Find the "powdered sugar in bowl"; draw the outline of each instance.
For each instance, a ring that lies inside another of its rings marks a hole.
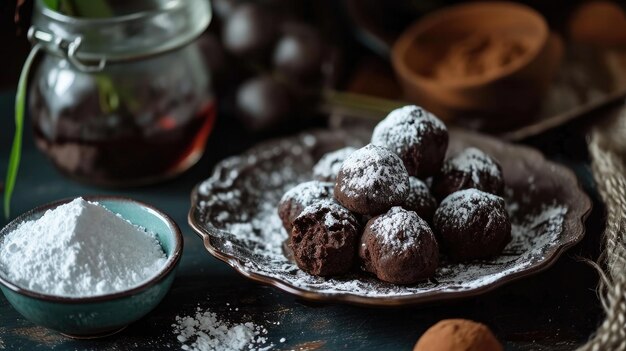
[[[13,307],[30,321],[73,337],[95,337],[108,335],[141,318],[157,306],[171,286],[182,253],[183,241],[180,230],[174,221],[165,214],[149,205],[131,199],[108,196],[95,196],[63,200],[38,207],[19,216],[0,231],[0,288]],[[57,242],[50,241],[55,234]],[[50,247],[42,246],[46,242]]]

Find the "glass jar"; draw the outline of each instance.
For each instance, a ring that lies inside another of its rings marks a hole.
[[[44,49],[45,54],[31,82],[29,103],[37,145],[63,173],[82,181],[105,186],[130,186],[150,183],[177,175],[195,164],[202,154],[215,118],[215,102],[209,88],[209,76],[194,39],[207,28],[211,15],[208,0],[131,1],[108,1],[110,17],[90,18],[69,16],[49,8],[44,0],[37,0],[29,37]]]

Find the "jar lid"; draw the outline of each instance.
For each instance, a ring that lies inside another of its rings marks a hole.
[[[131,60],[161,53],[178,48],[192,41],[208,27],[212,15],[209,0],[182,0],[107,1],[113,16],[93,18],[71,16],[54,10],[47,6],[44,0],[37,0],[33,20],[33,24],[29,31],[29,36],[32,40],[41,44],[47,51],[65,56],[77,66],[84,65],[87,71],[102,69],[107,61]]]

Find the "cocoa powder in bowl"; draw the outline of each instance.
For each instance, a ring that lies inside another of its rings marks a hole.
[[[563,49],[560,40],[551,34],[544,18],[538,12],[524,5],[510,2],[480,2],[451,6],[427,15],[408,28],[395,43],[392,50],[392,63],[402,85],[405,97],[446,120],[458,119],[461,124],[470,116],[477,119],[490,130],[489,124],[497,124],[502,130],[511,124],[521,124],[533,117],[547,91],[561,59]]]

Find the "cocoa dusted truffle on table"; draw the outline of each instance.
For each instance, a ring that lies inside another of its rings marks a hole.
[[[298,217],[294,220],[290,244],[294,258],[299,268],[310,274],[318,276],[333,276],[347,273],[353,268],[355,259],[360,229],[358,222],[352,213],[340,205],[330,200],[325,200],[306,207]]]
[[[375,127],[372,137],[372,144],[385,147],[396,153],[402,160],[409,174],[419,178],[423,178],[434,175],[439,172],[443,163],[447,149],[449,136],[445,124],[431,113],[418,106],[410,105],[392,111],[388,116]]]
[[[469,147],[446,160],[439,175],[434,178],[433,188],[433,192],[437,198],[442,199],[450,194],[463,189],[475,188],[479,190],[497,195],[502,195],[504,188],[504,181],[501,167],[497,161],[482,151],[473,147]]]
[[[414,347],[413,351],[503,351],[503,347],[486,325],[469,320],[461,319],[450,319],[443,320],[434,325],[423,334]]]
[[[436,200],[431,193],[427,185],[422,181],[417,178],[411,176],[409,179],[410,188],[409,193],[402,206],[404,208],[416,212],[421,218],[430,223],[438,205]]]
[[[318,180],[329,182],[335,182],[341,166],[347,157],[357,150],[356,148],[349,146],[327,153],[317,162],[313,169],[313,177]]]
[[[362,215],[375,215],[385,212],[391,207],[401,205],[409,194],[409,176],[399,157],[386,148],[369,144],[364,147],[353,152],[343,163],[339,171],[335,185],[334,192],[335,199],[349,210]]]
[[[440,242],[444,250],[454,260],[467,260],[491,257],[500,254],[511,238],[511,224],[505,206],[505,201],[501,197],[474,189],[466,189],[451,194],[442,201],[434,216],[434,228],[439,236]]]
[[[315,181],[311,181],[302,183],[287,191],[281,199],[278,205],[278,213],[287,232],[290,233],[292,228],[292,224],[296,217],[300,215],[304,208],[317,202],[334,198],[333,197],[333,183]]]
[[[425,221],[412,211],[408,211],[400,207],[394,207],[386,213],[372,218],[366,224],[359,249],[359,255],[362,261],[364,270],[375,274],[378,279],[395,284],[412,284],[433,276],[439,263],[439,251],[437,242],[431,229]]]

